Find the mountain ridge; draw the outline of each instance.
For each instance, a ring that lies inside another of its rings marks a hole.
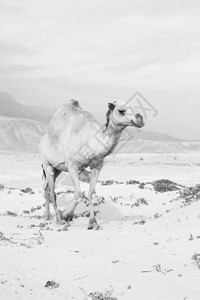
[[[10,95],[8,93],[0,92],[0,151],[31,151],[35,152],[38,151],[38,146],[40,139],[47,127],[51,117],[56,109],[53,109],[35,107],[19,103]],[[137,128],[127,128],[122,134],[119,145],[117,147],[117,151],[129,153],[142,152],[168,152],[195,151],[200,149],[200,141],[192,141],[175,138],[167,134],[135,129]]]
[[[37,120],[44,122],[48,122],[54,110],[50,108],[48,108],[33,106],[23,104],[14,99],[11,95],[5,92],[0,92],[0,116],[12,117],[28,119]]]
[[[1,116],[0,119],[0,151],[23,152],[38,152],[38,145],[42,135],[44,134],[47,128],[47,123],[35,120],[20,118]],[[182,152],[195,151],[200,150],[200,141],[191,141],[171,139],[169,141],[169,136],[165,137],[161,133],[162,139],[155,139],[156,135],[151,139],[152,133],[146,132],[142,132],[142,136],[137,135],[135,136],[131,135],[131,138],[126,136],[120,141],[116,149],[116,152],[123,153],[159,153]],[[150,136],[147,140],[146,136]]]

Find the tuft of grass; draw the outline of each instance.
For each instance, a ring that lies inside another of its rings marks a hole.
[[[114,184],[114,180],[105,180],[107,181],[103,181],[102,180],[101,185],[110,185]]]
[[[193,259],[200,270],[200,254],[196,253],[192,256],[191,260],[192,259]]]
[[[0,241],[6,241],[10,242],[10,238],[9,240],[7,237],[5,237],[4,233],[0,231]]]
[[[59,287],[59,283],[58,283],[53,280],[49,281],[47,281],[45,285],[43,286],[49,289],[54,289]]]
[[[135,206],[138,207],[142,204],[143,205],[148,205],[148,203],[146,199],[144,198],[139,198],[135,201],[137,202],[134,202],[131,206],[131,207]]]
[[[3,184],[0,184],[0,190],[3,190],[5,187]]]
[[[90,215],[90,211],[88,210],[83,211],[85,212],[79,213],[74,215],[75,218],[83,217],[87,217],[87,219]],[[95,218],[100,211],[99,210],[95,210],[94,213]]]
[[[37,207],[33,207],[29,210],[23,210],[24,215],[25,214],[29,214],[41,209],[42,208],[39,204]]]
[[[147,222],[146,221],[142,219],[142,220],[134,222],[133,225],[143,225]]]
[[[143,183],[142,181],[139,185],[140,190],[141,189],[144,189],[145,185],[144,181]]]
[[[128,180],[130,181],[126,181],[126,185],[130,185],[133,184],[131,185],[140,184],[140,182],[136,180]]]
[[[108,185],[119,184],[123,184],[123,182],[121,182],[113,180],[107,180],[103,181],[99,181],[101,182],[101,185]]]

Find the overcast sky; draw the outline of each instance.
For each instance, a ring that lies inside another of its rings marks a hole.
[[[176,137],[200,139],[200,1],[188,0],[121,0],[30,0],[0,0],[0,90],[11,93],[14,98],[24,103],[40,106],[58,106],[62,103],[72,98],[78,99],[83,107],[92,111],[96,116],[101,118],[105,115],[107,102],[114,100],[126,100],[138,90],[158,111],[156,118],[149,112],[146,129],[168,133]]]

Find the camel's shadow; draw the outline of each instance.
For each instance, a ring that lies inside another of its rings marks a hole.
[[[106,222],[110,221],[121,220],[124,216],[120,210],[115,206],[108,202],[105,202],[95,206],[96,216],[97,220],[108,221]],[[77,207],[75,211],[75,215],[78,217],[89,217],[89,206],[87,206],[84,202],[80,202]],[[57,203],[59,207],[62,210],[63,207],[66,207],[69,202],[68,198],[64,195],[62,195],[57,199]]]

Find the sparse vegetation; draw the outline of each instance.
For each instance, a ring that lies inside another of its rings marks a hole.
[[[130,206],[132,207],[133,206],[137,206],[138,208],[141,204],[145,205],[148,205],[148,203],[146,199],[144,198],[138,198],[135,203]]]
[[[133,225],[143,225],[147,222],[143,219],[142,220],[134,222]]]
[[[183,205],[185,206],[190,205],[190,204],[199,200],[200,200],[200,185],[196,185],[195,187],[186,188],[180,191],[180,197],[184,199],[183,201]]]
[[[161,214],[157,213],[155,214],[154,215],[154,219],[156,219],[162,216]]]
[[[96,195],[95,197],[95,201],[94,206],[97,206],[103,203],[105,203],[105,198],[102,196],[100,196]],[[88,199],[85,194],[85,192],[83,192],[82,195],[82,202],[86,204],[86,206],[89,206],[90,203],[89,203]]]
[[[105,181],[101,181],[101,185],[111,185],[115,183],[115,181],[113,180],[107,180]]]
[[[90,211],[88,210],[85,211],[81,213],[77,214],[74,215],[75,218],[82,217],[87,217],[87,219],[90,215]],[[95,218],[96,216],[99,212],[99,210],[95,210],[94,212]]]
[[[106,180],[104,181],[100,181],[101,183],[101,185],[106,185],[119,184],[123,184],[124,182],[112,180]]]
[[[117,298],[112,296],[112,292],[108,291],[107,291],[103,293],[104,292],[95,291],[97,292],[93,292],[88,295],[88,299],[87,297],[86,300],[117,300]]]
[[[121,200],[122,200],[122,196],[114,197],[110,196],[111,201],[115,202],[113,203],[118,203],[120,199]]]
[[[36,207],[33,207],[29,210],[24,210],[23,213],[25,214],[29,214],[35,212],[36,210],[40,210],[42,207],[40,205]]]
[[[18,215],[15,213],[10,211],[6,211],[6,215],[9,216],[16,217]]]
[[[132,185],[136,184],[140,184],[140,182],[136,180],[128,180],[130,181],[126,181],[126,185],[127,185],[134,184]]]

